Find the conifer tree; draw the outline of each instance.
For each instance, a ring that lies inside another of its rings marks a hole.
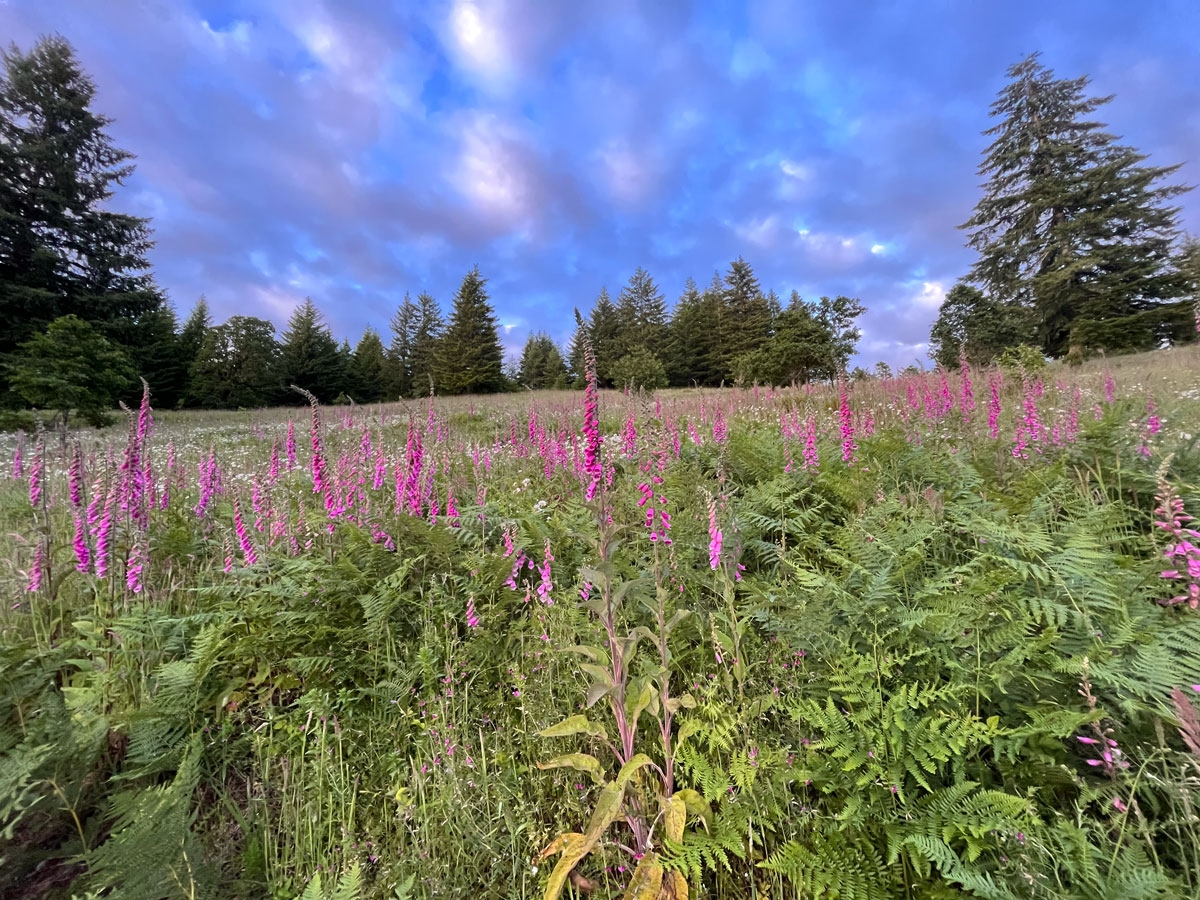
[[[206,334],[211,325],[210,315],[205,297],[201,295],[179,332],[179,347],[180,361],[185,371],[185,383],[180,399],[184,405],[190,404],[192,393],[190,389],[191,371],[198,356]]]
[[[716,359],[716,333],[721,301],[719,292],[707,291],[702,294],[690,277],[672,313],[668,327],[664,365],[671,386],[686,386],[694,384],[705,386],[718,384],[723,377]]]
[[[289,320],[288,329],[284,332],[281,353],[281,368],[284,386],[294,385],[309,391],[322,403],[330,403],[342,392],[345,369],[343,355],[312,299],[306,298],[305,302],[296,308]],[[296,393],[294,400],[288,398],[290,402],[299,402],[303,399]]]
[[[412,335],[412,345],[410,375],[410,396],[418,396],[428,394],[431,387],[431,379],[435,374],[441,341],[444,336],[446,327],[439,304],[429,293],[423,292],[418,296],[415,325]]]
[[[115,147],[105,129],[112,121],[91,108],[97,89],[79,65],[68,42],[54,35],[41,39],[28,54],[14,46],[3,54],[3,73],[0,77],[0,354],[6,353],[62,315],[75,315],[96,325],[104,335],[130,350],[146,342],[142,325],[161,330],[161,322],[146,320],[164,301],[152,278],[146,255],[152,245],[149,220],[116,212],[107,207],[116,186],[133,171],[133,154]]]
[[[567,370],[560,351],[552,339],[542,331],[529,335],[520,358],[516,379],[521,386],[534,390],[548,389],[565,386]]]
[[[578,308],[576,306],[573,311],[576,326],[568,352],[568,357],[567,361],[573,386],[578,387],[583,386],[586,375],[586,349],[590,336],[588,321],[583,318]]]
[[[616,308],[608,294],[607,289],[602,287],[589,317],[589,333],[595,357],[598,380],[605,386],[612,386],[612,368],[619,356],[621,327]]]
[[[503,370],[503,356],[495,316],[485,289],[485,282],[476,266],[465,277],[455,296],[449,324],[437,350],[434,371],[436,390],[442,394],[487,393],[503,390],[506,383]]]
[[[386,362],[384,346],[379,335],[374,329],[367,327],[354,350],[348,366],[346,381],[348,394],[358,403],[375,403],[385,400],[388,386],[386,382]]]
[[[1005,349],[1023,344],[1028,331],[1025,313],[1021,308],[1004,304],[986,296],[979,289],[960,281],[946,295],[930,333],[930,357],[939,365],[947,369],[955,368],[963,356],[974,365],[990,365]]]
[[[667,313],[665,299],[650,275],[644,268],[638,267],[618,296],[616,307],[616,318],[619,330],[615,339],[614,356],[619,357],[629,354],[640,347],[657,356],[664,352],[667,326]]]
[[[186,391],[190,362],[184,354],[175,310],[165,303],[157,309],[142,316],[139,323],[140,342],[128,351],[135,373],[150,385],[152,401],[160,408],[172,409],[181,405]],[[123,399],[132,402],[140,391],[139,386],[133,388],[133,394]]]
[[[740,257],[731,263],[724,279],[724,289],[722,299],[722,313],[719,326],[718,360],[724,375],[732,374],[733,360],[760,347],[771,335],[771,313],[769,304],[749,263]]]
[[[1179,167],[1143,167],[1145,155],[1118,143],[1092,115],[1113,98],[1086,95],[1089,78],[1058,79],[1032,55],[1008,69],[1009,84],[1002,89],[990,112],[1001,121],[984,133],[994,138],[978,171],[988,179],[974,214],[962,227],[969,231],[968,245],[980,253],[970,278],[996,300],[1032,310],[1043,351],[1057,357],[1067,351],[1071,327],[1077,318],[1100,320],[1125,316],[1181,296],[1186,288],[1173,260],[1178,210],[1167,203],[1188,188],[1161,183]]]
[[[389,320],[390,340],[386,351],[387,393],[390,398],[410,396],[412,389],[412,351],[418,320],[418,308],[406,291],[403,301]]]

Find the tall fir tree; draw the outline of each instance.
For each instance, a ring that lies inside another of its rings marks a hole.
[[[412,354],[419,313],[417,305],[406,292],[403,300],[389,320],[390,338],[386,353],[387,364],[386,368],[387,392],[389,398],[410,396],[412,389]]]
[[[619,357],[621,329],[621,325],[617,310],[608,293],[606,288],[602,287],[589,317],[589,334],[596,362],[597,378],[602,385],[611,387],[613,383],[612,377],[613,367]]]
[[[466,275],[455,296],[449,324],[439,344],[434,370],[436,389],[441,394],[489,393],[503,390],[506,384],[503,369],[503,351],[500,344],[496,318],[485,289],[486,282],[476,266]]]
[[[586,378],[586,348],[590,337],[588,321],[584,319],[577,306],[573,310],[575,328],[568,351],[567,362],[572,385],[577,388],[583,386]]]
[[[311,299],[306,298],[305,302],[296,308],[289,320],[288,327],[283,336],[281,352],[281,368],[284,385],[289,388],[294,385],[310,392],[321,402],[330,403],[342,393],[345,369],[343,355],[318,309]],[[291,402],[302,402],[302,396],[293,392],[293,396],[286,398]]]
[[[433,296],[425,291],[418,295],[415,327],[413,332],[410,373],[410,396],[421,396],[429,393],[432,385],[431,380],[435,378],[441,343],[446,331],[446,326],[440,306]]]
[[[616,318],[619,329],[615,339],[614,357],[620,358],[642,347],[657,356],[664,353],[667,324],[667,312],[665,299],[650,275],[644,268],[638,267],[618,296],[616,307]]]
[[[185,370],[185,384],[180,398],[183,405],[190,405],[192,394],[190,387],[193,367],[198,357],[207,332],[212,324],[206,298],[201,295],[179,332],[179,346],[180,360]]]
[[[567,370],[560,351],[552,339],[542,331],[530,335],[524,347],[519,361],[516,380],[520,386],[534,390],[557,388],[566,386]]]
[[[1184,280],[1174,263],[1178,210],[1167,202],[1188,189],[1162,182],[1179,168],[1142,166],[1147,156],[1119,143],[1091,116],[1113,98],[1086,95],[1089,78],[1058,79],[1033,54],[1008,69],[1009,82],[992,105],[990,114],[1001,121],[983,133],[993,138],[978,172],[988,179],[973,215],[962,227],[969,231],[968,246],[980,253],[970,278],[998,301],[1031,309],[1043,351],[1055,357],[1065,354],[1075,319],[1101,320],[1122,317],[1184,295]]]
[[[722,374],[716,359],[715,323],[720,312],[720,293],[708,291],[702,294],[690,277],[671,314],[668,327],[664,365],[671,386],[714,385],[720,382]]]
[[[8,352],[59,316],[72,314],[96,325],[103,334],[131,351],[152,338],[149,331],[161,331],[162,322],[148,317],[162,306],[163,298],[153,281],[147,256],[152,244],[149,220],[113,211],[109,205],[115,186],[132,173],[133,154],[115,147],[105,129],[112,120],[92,110],[96,87],[79,65],[70,44],[59,36],[43,38],[26,54],[15,46],[3,54],[3,73],[0,77],[0,354]]]
[[[173,409],[181,406],[186,392],[190,362],[183,352],[176,313],[169,304],[164,303],[158,309],[143,315],[140,322],[141,341],[128,351],[136,374],[150,385],[152,401],[160,408]]]
[[[388,390],[387,377],[387,364],[385,350],[381,337],[373,328],[367,327],[355,348],[348,367],[346,378],[347,391],[357,403],[376,403],[387,399]]]
[[[719,363],[725,375],[732,374],[734,360],[757,349],[771,336],[771,313],[769,304],[749,263],[740,257],[732,262],[724,278],[724,288],[718,336]]]

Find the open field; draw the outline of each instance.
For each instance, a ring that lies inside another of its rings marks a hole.
[[[641,396],[601,393],[596,421],[582,392],[545,392],[358,407],[132,414],[128,429],[0,438],[0,720],[0,896],[227,897],[353,897],[537,897],[554,890],[596,897],[1194,897],[1200,895],[1200,632],[1200,556],[1171,502],[1200,511],[1200,351],[1192,347],[1032,372],[977,371],[784,389],[679,390]]]

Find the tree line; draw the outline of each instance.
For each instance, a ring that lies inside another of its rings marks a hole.
[[[1192,188],[1169,182],[1180,166],[1145,166],[1146,155],[1120,143],[1093,115],[1114,97],[1088,95],[1089,78],[1060,79],[1033,54],[1008,69],[1009,80],[990,109],[998,123],[983,133],[993,139],[980,166],[983,194],[963,229],[968,232],[967,245],[979,254],[967,276],[949,291],[930,332],[931,357],[947,368],[962,359],[988,364],[1010,347],[1031,343],[1046,356],[1080,361],[1088,354],[1132,352],[1196,340],[1200,322],[1200,242],[1181,236],[1175,199]]]

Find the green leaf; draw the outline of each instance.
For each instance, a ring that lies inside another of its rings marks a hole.
[[[588,720],[586,716],[581,714],[572,716],[557,724],[538,732],[538,736],[546,738],[565,737],[580,734],[586,734],[601,739],[606,739],[606,733],[604,727]]]
[[[596,784],[604,784],[603,771],[601,764],[593,755],[582,753],[573,753],[560,756],[544,762],[536,763],[538,769],[543,770],[558,768],[571,768],[588,774]]]

